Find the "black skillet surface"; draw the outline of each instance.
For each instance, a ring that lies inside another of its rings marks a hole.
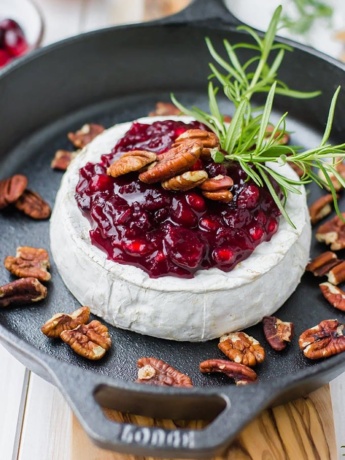
[[[304,394],[329,381],[345,369],[344,354],[320,362],[309,362],[298,349],[297,338],[301,332],[325,319],[335,318],[344,323],[345,314],[331,308],[319,293],[318,280],[306,274],[297,290],[276,315],[282,319],[295,322],[296,338],[286,351],[278,354],[266,346],[267,358],[257,369],[259,384],[240,388],[219,375],[207,376],[199,374],[198,363],[208,358],[222,358],[215,341],[204,343],[177,343],[147,337],[109,327],[114,346],[101,362],[89,362],[78,356],[60,342],[48,340],[40,331],[40,326],[56,312],[73,310],[79,305],[64,286],[53,262],[48,298],[40,304],[0,310],[0,338],[5,347],[28,367],[59,387],[91,438],[102,447],[132,454],[180,457],[193,457],[214,455],[226,447],[242,427],[268,405]],[[22,173],[28,175],[30,188],[39,192],[53,206],[62,173],[50,170],[50,162],[57,148],[71,148],[65,134],[89,121],[110,125],[147,115],[158,100],[168,100],[171,90],[186,104],[206,105],[205,89],[209,58],[204,41],[206,35],[220,48],[222,39],[248,41],[248,37],[235,30],[236,21],[227,11],[220,0],[197,0],[184,12],[159,22],[107,29],[76,37],[41,50],[9,67],[0,76],[0,117],[1,121],[0,158],[1,178],[14,173]],[[321,138],[331,98],[335,88],[345,80],[344,65],[299,45],[293,53],[287,54],[280,73],[281,79],[296,89],[305,90],[322,89],[322,96],[312,100],[302,101],[276,98],[276,117],[287,109],[291,115],[288,127],[293,133],[292,142],[307,147],[315,145]],[[49,222],[35,222],[10,209],[0,215],[0,257],[15,253],[17,245],[26,245],[49,248]],[[189,390],[153,387],[132,383],[136,376],[136,360],[142,356],[154,356],[162,359],[191,376],[196,388]],[[213,418],[212,423],[203,431],[162,429],[155,427],[144,428],[111,422],[104,417],[98,402],[114,409],[161,418]],[[344,141],[345,99],[341,94],[333,131],[333,142]],[[246,330],[264,344],[261,324]],[[0,273],[0,283],[4,284],[11,279],[4,268]],[[325,249],[313,242],[312,256]],[[314,199],[320,192],[311,188],[310,199]],[[224,112],[231,110],[224,104]]]

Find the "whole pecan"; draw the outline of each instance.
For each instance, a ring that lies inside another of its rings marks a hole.
[[[207,171],[201,170],[197,170],[195,171],[188,171],[180,175],[174,177],[168,180],[161,183],[162,187],[167,190],[178,191],[186,191],[196,187],[202,184],[208,177]]]
[[[74,329],[81,324],[85,324],[89,321],[90,313],[90,307],[83,306],[70,314],[60,313],[56,314],[51,318],[41,327],[41,331],[47,336],[51,338],[59,338],[61,333],[66,330],[70,330]]]
[[[36,278],[29,277],[27,278],[22,278],[9,283],[0,287],[0,307],[6,307],[14,305],[25,305],[33,302],[37,302],[46,298],[47,294],[47,288],[39,282]]]
[[[136,382],[156,385],[180,387],[192,387],[193,385],[190,377],[180,372],[162,360],[152,357],[142,357],[137,361],[138,371],[138,378]]]
[[[220,144],[219,140],[215,133],[199,129],[189,129],[180,135],[175,141],[173,147],[177,146],[182,143],[188,140],[199,140],[202,144],[203,147],[200,156],[203,158],[209,158],[211,155],[211,149],[215,148],[219,148]]]
[[[342,261],[338,259],[337,255],[331,251],[326,251],[313,259],[312,261],[308,263],[306,267],[306,271],[313,273],[315,276],[319,277],[327,275],[331,269],[341,263]]]
[[[120,158],[116,160],[109,166],[107,170],[107,174],[115,178],[122,175],[126,174],[130,172],[138,171],[142,169],[146,166],[156,161],[157,155],[153,152],[146,151],[142,150],[134,150],[136,151],[125,152]]]
[[[155,110],[150,112],[149,112],[148,116],[151,117],[156,116],[181,115],[181,112],[174,104],[167,102],[158,101],[155,106]]]
[[[299,347],[307,358],[312,359],[316,359],[325,358],[345,351],[345,337],[343,332],[344,328],[344,324],[339,323],[337,319],[323,320],[317,325],[303,332],[299,338]]]
[[[262,363],[265,357],[265,352],[263,348],[257,340],[243,332],[234,332],[223,335],[220,340],[218,347],[231,361],[253,367],[258,363]]]
[[[254,370],[247,366],[242,364],[220,359],[210,359],[200,363],[199,368],[202,373],[212,373],[217,372],[222,373],[226,375],[230,378],[234,379],[236,385],[244,385],[255,382],[257,378],[257,375]]]
[[[88,324],[82,324],[71,330],[65,330],[61,332],[60,337],[64,342],[71,346],[72,349],[78,354],[91,360],[98,360],[102,358],[111,345],[111,339],[109,335],[108,328],[97,320],[93,320]]]
[[[202,145],[200,141],[192,141],[186,141],[176,147],[172,148],[166,152],[157,156],[157,163],[151,168],[143,172],[139,175],[139,179],[143,182],[148,184],[165,181],[177,175],[189,170],[199,158],[202,149]]]
[[[15,207],[22,212],[33,219],[38,220],[42,220],[46,219],[50,217],[51,211],[49,204],[45,202],[41,196],[37,193],[26,189],[19,199],[14,203]]]
[[[268,316],[263,318],[263,328],[266,339],[272,348],[277,351],[280,351],[286,348],[288,342],[290,342],[293,336],[294,330],[294,326],[292,322],[282,322],[279,318],[272,316]]]
[[[339,310],[344,311],[345,311],[345,291],[344,291],[338,287],[328,282],[324,282],[326,283],[321,283],[319,286],[322,293],[326,300],[334,307]]]
[[[83,125],[81,129],[80,129],[75,132],[69,132],[67,136],[74,146],[79,149],[82,148],[88,144],[96,137],[104,131],[104,127],[98,124],[94,124],[90,123],[92,124],[87,124]]]
[[[29,247],[23,246],[25,247],[18,247],[16,253],[16,257],[10,256],[6,257],[4,262],[5,268],[11,272],[14,275],[21,278],[28,277],[34,277],[41,281],[48,281],[52,278],[48,270],[50,265],[48,252],[45,249]]]
[[[65,171],[73,159],[77,156],[78,152],[73,152],[61,149],[56,151],[54,158],[51,163],[51,168],[63,171]]]
[[[0,180],[0,210],[6,207],[10,204],[15,202],[24,192],[27,186],[28,180],[24,175],[17,174],[2,180]]]
[[[341,220],[339,216],[335,216],[335,217],[327,221],[319,227],[316,233],[316,238],[319,242],[323,242],[329,245],[330,244],[330,248],[335,251],[345,248],[345,223]],[[341,214],[345,219],[345,212]]]
[[[315,224],[325,217],[330,214],[332,210],[331,203],[333,202],[333,198],[331,194],[327,194],[322,196],[312,203],[309,207],[309,211],[310,219],[312,224]]]

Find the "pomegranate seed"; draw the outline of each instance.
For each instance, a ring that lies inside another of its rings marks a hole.
[[[123,245],[123,249],[129,254],[133,256],[140,256],[145,255],[149,253],[151,249],[150,245],[144,241],[136,240],[129,243],[124,243]]]
[[[249,228],[249,233],[252,239],[255,241],[261,240],[264,234],[264,232],[263,228],[257,225],[255,225]]]
[[[220,264],[226,264],[231,263],[234,257],[234,255],[233,251],[229,248],[224,248],[220,247],[222,248],[216,248],[213,252],[212,256],[216,263]]]
[[[275,233],[278,227],[278,223],[276,219],[272,218],[268,221],[267,230],[269,234]]]

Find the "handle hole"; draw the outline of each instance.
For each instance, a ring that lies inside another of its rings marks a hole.
[[[188,420],[198,420],[197,424],[194,428],[203,428],[209,423],[213,421],[227,407],[227,401],[222,397],[218,395],[210,395],[204,396],[189,394],[186,390],[186,394],[172,395],[166,395],[145,393],[141,391],[135,392],[123,389],[119,389],[105,385],[100,385],[94,393],[95,400],[101,407],[108,418],[115,421],[128,421],[128,416],[131,423],[136,423],[135,420],[142,422],[140,416],[151,417],[157,419],[167,419],[176,421],[174,426],[184,428]],[[123,414],[117,414],[113,411],[121,412]]]

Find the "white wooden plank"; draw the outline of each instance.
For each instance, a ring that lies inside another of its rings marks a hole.
[[[84,0],[34,0],[40,9],[44,18],[45,28],[45,32],[43,42],[43,46],[51,43],[80,33],[80,27],[82,11]]]
[[[17,434],[20,432],[25,399],[27,382],[26,375],[26,368],[21,364],[0,344],[0,404],[1,410],[0,433],[0,450],[2,459],[11,459],[14,452],[15,455],[18,438]]]
[[[338,454],[338,458],[344,458],[345,452],[345,447],[341,448],[345,445],[345,372],[338,377],[331,382],[330,385],[331,394],[335,429],[336,443]]]
[[[29,388],[27,398],[26,407],[19,452],[18,460],[69,460],[70,452],[71,426],[71,412],[66,402],[58,390],[52,385],[48,383],[36,375],[31,373]]]

